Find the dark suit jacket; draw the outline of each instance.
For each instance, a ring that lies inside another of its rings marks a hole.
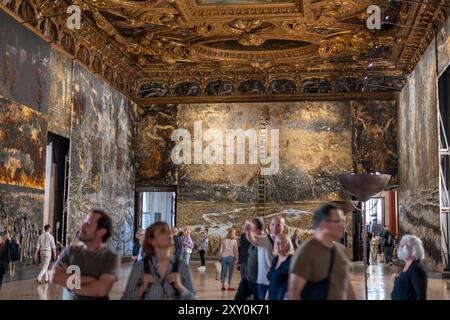
[[[173,237],[174,241],[175,255],[180,256],[181,256],[182,250],[182,240],[180,236],[175,236]]]

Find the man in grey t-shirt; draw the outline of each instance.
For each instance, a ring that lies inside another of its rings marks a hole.
[[[65,249],[58,260],[54,265],[52,271],[51,282],[60,285],[64,287],[63,300],[86,300],[107,299],[110,292],[114,284],[118,279],[118,273],[120,265],[120,258],[116,253],[109,249],[103,244],[111,237],[112,231],[112,219],[102,210],[94,209],[87,214],[82,225],[79,240],[83,242],[84,246],[70,246]],[[76,266],[80,268],[81,277],[80,282],[80,289],[74,288],[74,283],[69,278],[72,274],[67,272],[68,266]]]

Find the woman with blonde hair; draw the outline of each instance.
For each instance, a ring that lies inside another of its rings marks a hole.
[[[292,242],[290,238],[287,234],[281,233],[276,236],[274,240],[274,253],[275,257],[272,261],[271,267],[269,270],[267,277],[269,281],[269,286],[268,291],[266,295],[266,299],[275,300],[284,300],[288,288],[289,270],[290,263],[292,255],[294,251],[294,247]]]
[[[193,280],[190,268],[181,258],[172,254],[172,248],[174,244],[172,231],[166,222],[158,221],[146,229],[142,247],[144,254],[144,258],[134,263],[122,299],[127,300],[171,300],[175,299],[192,300],[197,298],[196,291],[193,284]]]
[[[230,228],[227,233],[226,238],[222,240],[219,253],[219,260],[221,263],[221,280],[222,286],[221,290],[224,291],[226,290],[225,285],[225,280],[228,268],[228,290],[231,291],[236,289],[232,287],[232,283],[235,263],[237,265],[238,251],[238,246],[237,239],[234,228]]]

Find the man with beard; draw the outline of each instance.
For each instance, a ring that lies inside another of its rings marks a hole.
[[[112,220],[103,210],[93,209],[87,214],[81,227],[79,238],[85,245],[79,246],[70,246],[65,249],[58,260],[53,267],[51,279],[51,283],[57,284],[64,287],[63,300],[89,300],[108,299],[108,296],[114,284],[118,279],[118,273],[120,265],[120,257],[114,252],[105,246],[105,244],[112,234]],[[75,285],[77,281],[74,282],[69,279],[73,274],[67,272],[68,266],[75,266],[80,268],[79,288]]]

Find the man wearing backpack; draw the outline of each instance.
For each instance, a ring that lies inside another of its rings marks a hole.
[[[392,265],[392,251],[394,244],[394,238],[389,230],[385,224],[384,229],[384,234],[383,239],[384,249],[385,263],[390,265],[391,267]]]

